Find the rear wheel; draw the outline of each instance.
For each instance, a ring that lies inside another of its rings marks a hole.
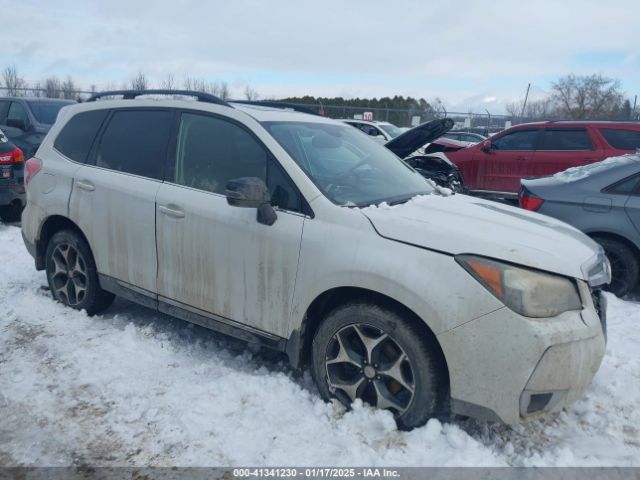
[[[314,337],[312,348],[313,361],[312,370],[314,378],[324,399],[336,398],[347,406],[358,398],[374,407],[391,410],[400,428],[409,429],[423,425],[430,418],[443,412],[446,396],[446,379],[443,373],[444,365],[436,349],[413,324],[392,310],[365,303],[354,303],[339,307],[327,316]]]
[[[0,219],[5,222],[10,223],[16,222],[20,221],[23,208],[22,204],[16,203],[0,207]]]
[[[114,301],[114,295],[100,288],[95,263],[89,247],[84,239],[75,232],[67,230],[55,233],[49,242],[46,253],[46,272],[49,285],[54,298],[64,304],[78,310],[85,310],[89,315],[93,315],[107,308]]]
[[[602,246],[611,265],[612,281],[605,289],[615,294],[616,296],[621,297],[630,292],[638,284],[639,264],[638,259],[633,250],[626,244],[618,240],[605,237],[594,237],[594,240]]]

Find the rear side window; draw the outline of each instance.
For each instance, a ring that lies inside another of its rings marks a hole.
[[[552,150],[556,151],[561,150],[569,151],[584,150],[592,150],[593,146],[587,131],[584,129],[545,129],[541,150]]]
[[[604,136],[607,142],[614,148],[624,150],[634,150],[640,148],[640,131],[620,129],[599,129],[600,133]]]
[[[519,130],[505,135],[492,141],[492,149],[511,151],[534,150],[537,136],[538,134],[538,130]]]
[[[81,112],[72,117],[61,130],[54,143],[54,148],[62,154],[74,161],[82,163],[86,162],[95,138],[109,110],[95,110],[93,111]]]
[[[640,187],[640,175],[633,175],[633,176],[620,181],[608,187],[603,190],[607,193],[626,195],[630,195],[638,192],[638,188]]]
[[[171,112],[158,110],[123,110],[114,112],[101,138],[96,155],[96,166],[155,179],[163,179],[166,152],[171,126]]]

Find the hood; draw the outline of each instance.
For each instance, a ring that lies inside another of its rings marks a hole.
[[[493,202],[457,194],[452,196],[429,195],[417,197],[404,204],[393,206],[383,205],[369,207],[361,210],[382,237],[454,255],[466,253],[489,257],[542,270],[585,280],[596,264],[603,261],[598,256],[601,248],[583,233],[567,224],[549,217]]]
[[[385,146],[394,153],[401,158],[405,158],[416,150],[447,132],[454,126],[454,120],[447,118],[434,120],[424,123],[405,132],[386,143]]]

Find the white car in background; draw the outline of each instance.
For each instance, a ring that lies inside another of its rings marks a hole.
[[[369,135],[382,144],[384,144],[395,138],[409,129],[402,129],[391,123],[378,121],[371,121],[355,119],[341,119],[339,120],[357,128]]]

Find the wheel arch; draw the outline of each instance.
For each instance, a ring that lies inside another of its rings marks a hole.
[[[329,289],[318,295],[308,307],[299,330],[294,331],[287,342],[286,352],[292,365],[297,368],[308,364],[310,360],[312,340],[323,319],[334,309],[342,305],[357,301],[368,302],[381,307],[389,308],[400,314],[405,318],[424,335],[424,340],[436,348],[436,352],[444,366],[442,374],[446,376],[446,382],[449,383],[449,373],[448,364],[442,348],[436,336],[427,323],[423,320],[412,310],[402,303],[384,294],[366,288],[347,286],[342,286]]]
[[[585,231],[586,236],[587,235],[595,241],[596,237],[606,238],[618,241],[624,244],[631,249],[635,256],[640,263],[640,246],[635,243],[631,240],[625,236],[619,233],[603,230],[593,230],[591,231]]]
[[[62,230],[71,230],[77,233],[87,244],[91,250],[91,248],[86,236],[77,224],[68,218],[61,215],[51,215],[45,219],[40,228],[36,243],[36,256],[35,261],[37,270],[45,270],[45,254],[49,241],[54,234]]]

